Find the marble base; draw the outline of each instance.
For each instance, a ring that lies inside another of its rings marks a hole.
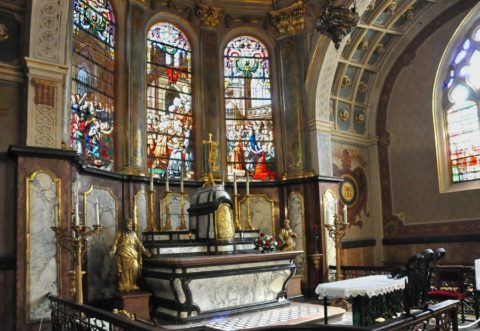
[[[238,312],[290,304],[286,297],[286,285],[295,272],[295,265],[293,260],[301,251],[264,254],[208,255],[184,257],[158,257],[145,259],[142,273],[144,279],[153,292],[154,313],[157,317],[170,319],[180,322],[186,322],[198,319],[203,319],[225,313]]]
[[[149,304],[149,300],[152,294],[150,293],[139,291],[134,292],[120,293],[116,293],[114,297],[115,305],[116,308],[125,310],[131,314],[135,314],[136,318],[144,320],[150,320]]]

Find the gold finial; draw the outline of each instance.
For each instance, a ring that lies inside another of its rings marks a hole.
[[[210,145],[210,147],[208,151],[208,173],[207,178],[204,184],[205,185],[210,184],[208,185],[213,185],[215,184],[213,176],[213,172],[217,170],[218,168],[216,163],[218,151],[218,143],[213,140],[212,137],[212,133],[209,133],[209,138],[208,140],[204,140],[201,142],[205,145]]]

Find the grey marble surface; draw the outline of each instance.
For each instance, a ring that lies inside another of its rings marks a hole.
[[[87,250],[87,274],[86,274],[88,289],[88,301],[103,299],[113,296],[116,290],[116,274],[115,259],[108,254],[115,238],[117,227],[117,221],[116,198],[109,189],[103,188],[93,187],[84,200],[86,207],[85,220],[85,224],[91,227],[95,224],[96,220],[95,211],[95,205],[98,198],[99,210],[99,220],[104,232],[96,237],[90,238]]]
[[[296,233],[297,236],[295,242],[296,242],[296,246],[295,250],[301,250],[306,251],[304,243],[305,243],[304,226],[305,228],[304,219],[304,203],[303,196],[296,192],[292,192],[289,197],[288,204],[288,208],[291,225],[292,230]],[[306,262],[305,253],[297,256],[294,261],[297,267],[296,274],[306,277]]]
[[[199,306],[202,312],[206,312],[218,309],[223,309],[271,301],[276,301],[284,283],[290,274],[290,270],[282,270],[278,271],[271,271],[260,273],[254,273],[203,279],[194,279],[189,282],[188,286],[191,292],[193,303]]]
[[[181,223],[181,197],[179,193],[171,193],[169,196],[169,209],[171,225],[173,230],[177,229]],[[189,197],[185,193],[184,198],[184,216],[185,224],[188,230],[189,224],[189,215],[188,210],[190,207]],[[167,199],[163,198],[160,202],[160,218],[163,226],[166,224],[166,205]]]
[[[135,195],[135,202],[134,200],[136,214],[133,216],[136,220],[136,231],[138,236],[140,240],[143,240],[143,232],[147,228],[148,222],[148,216],[147,212],[148,210],[148,206],[147,193],[143,190],[139,190]]]
[[[29,215],[30,225],[27,230],[30,235],[27,272],[29,276],[27,280],[29,287],[29,291],[27,299],[29,307],[28,315],[28,319],[33,321],[43,318],[49,318],[50,314],[49,303],[45,296],[47,293],[58,294],[58,286],[57,279],[58,267],[56,258],[57,256],[57,246],[54,232],[50,228],[57,224],[56,213],[54,209],[58,201],[56,185],[52,178],[49,174],[40,171],[30,183],[29,187],[30,205]]]
[[[259,230],[264,233],[270,235],[275,235],[275,228],[273,223],[272,218],[274,211],[272,206],[273,202],[263,195],[251,195],[250,200],[250,212],[251,222],[254,228]],[[247,204],[245,199],[240,202],[240,219],[244,227],[247,223]]]

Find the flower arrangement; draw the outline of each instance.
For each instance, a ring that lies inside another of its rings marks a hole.
[[[269,252],[273,252],[279,249],[283,246],[283,242],[281,240],[277,241],[274,236],[266,235],[266,234],[262,232],[257,239],[256,238],[254,242],[256,249],[257,249],[262,253]]]

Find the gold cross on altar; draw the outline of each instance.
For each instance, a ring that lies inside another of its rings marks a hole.
[[[218,147],[218,143],[213,140],[212,139],[212,133],[209,133],[209,138],[208,140],[204,140],[201,142],[205,145],[210,145],[210,147],[208,153],[208,168],[209,174],[217,170],[216,159],[217,159]]]

